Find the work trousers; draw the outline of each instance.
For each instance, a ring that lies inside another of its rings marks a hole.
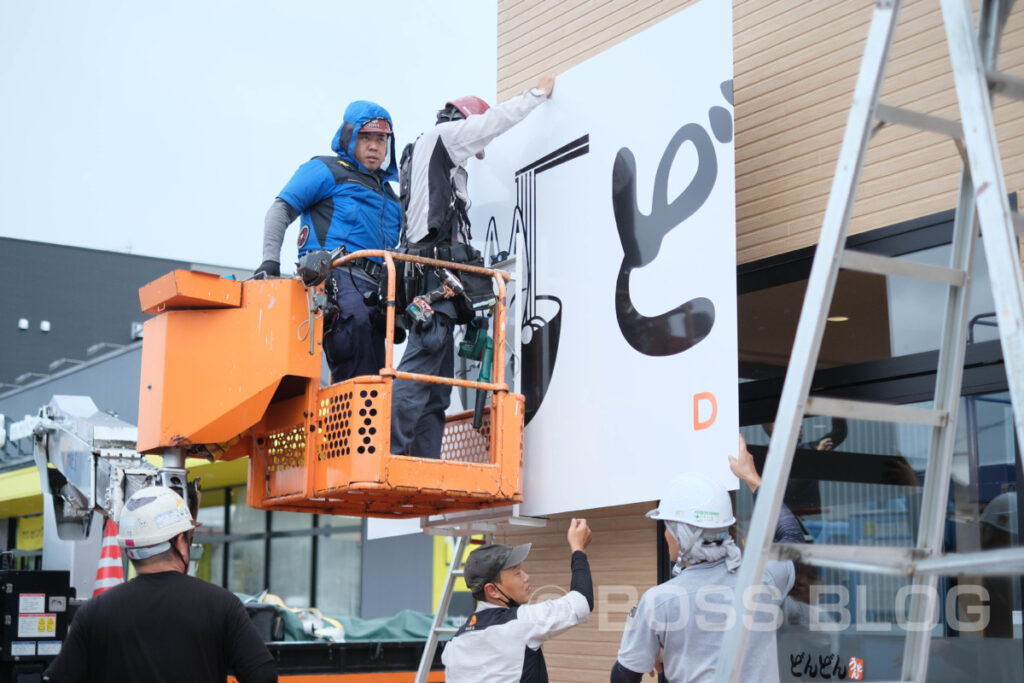
[[[361,375],[378,375],[385,364],[385,332],[374,328],[371,317],[375,307],[366,305],[363,294],[377,291],[377,284],[354,274],[344,267],[333,269],[331,273],[338,287],[339,318],[333,330],[324,334],[324,349],[331,372],[332,383],[336,383]]]
[[[445,423],[445,412],[450,403],[451,386],[399,379],[394,381],[391,420],[391,453],[436,459],[440,458],[441,446]],[[448,377],[454,377],[454,321],[446,315],[435,311],[429,323],[413,325],[398,371]]]

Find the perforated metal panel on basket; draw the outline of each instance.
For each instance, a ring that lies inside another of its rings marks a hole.
[[[382,436],[379,426],[382,422],[377,418],[383,408],[382,403],[385,392],[378,388],[357,386],[334,394],[322,393],[317,412],[320,441],[317,458],[322,460],[352,455],[375,454],[382,448]]]
[[[293,428],[267,434],[266,440],[267,448],[266,452],[268,471],[273,472],[294,468],[303,467],[305,458],[306,437],[304,427],[300,425]]]
[[[478,463],[491,463],[491,410],[486,410],[480,431],[472,427],[472,415],[460,420],[449,419],[444,432],[442,443],[441,460]]]

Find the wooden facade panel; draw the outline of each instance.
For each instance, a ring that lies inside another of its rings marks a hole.
[[[578,22],[588,23],[590,14],[588,7],[593,5],[592,0],[563,0],[562,2],[537,4],[529,14],[514,14],[505,21],[499,12],[498,22],[504,22],[507,28],[504,32],[504,39],[497,49],[498,58],[513,56],[525,50],[530,51],[534,42],[553,43],[564,37],[568,25],[563,22],[561,18],[567,15],[575,15]],[[548,35],[554,31],[557,35]]]
[[[737,215],[738,261],[747,262],[817,242],[870,18],[869,5],[818,35],[779,35],[774,43],[757,42],[758,51],[737,47],[736,75]],[[873,144],[867,158],[851,222],[851,233],[866,231],[955,206],[960,161],[949,143],[929,134],[885,131]],[[881,99],[888,103],[958,119],[948,54],[938,3],[921,0],[905,2]],[[1024,185],[1024,170],[1014,150],[1024,148],[1024,130],[1019,113],[1010,111],[997,99],[996,120],[1009,190]],[[1021,73],[1022,12],[1016,7],[1003,40],[1000,67],[1009,73]],[[827,35],[831,29],[840,29],[858,40]],[[743,21],[737,16],[737,46],[746,44],[740,33]],[[829,48],[830,59],[821,59],[822,42]]]
[[[569,552],[566,536],[571,516],[585,517],[593,531],[593,539],[587,551],[595,586],[596,606],[588,622],[572,629],[545,644],[544,651],[551,681],[586,681],[607,680],[617,652],[626,615],[641,593],[656,583],[656,523],[643,517],[654,505],[653,502],[552,516],[545,528],[516,528],[495,536],[495,541],[513,545],[525,542],[534,543],[524,566],[536,595],[556,597],[568,589],[570,579]]]
[[[561,73],[671,15],[697,0],[637,0],[627,3],[618,1],[590,0],[580,3],[552,3],[541,0],[522,0],[513,3],[508,0],[498,0],[498,99],[504,100],[532,86],[537,76],[543,73]]]

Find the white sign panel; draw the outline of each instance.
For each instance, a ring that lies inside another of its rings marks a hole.
[[[523,514],[547,514],[657,499],[665,482],[683,471],[703,471],[736,488],[726,457],[735,453],[738,433],[734,162],[732,84],[732,9],[728,0],[704,0],[557,77],[552,98],[488,147],[485,161],[470,163],[471,216],[479,238],[492,217],[498,232],[485,249],[488,254],[508,248],[517,232],[524,237],[526,282],[515,303],[523,309],[521,370],[528,415]]]
[[[45,594],[40,593],[38,594],[23,593],[19,595],[18,611],[24,613],[36,613],[45,611]]]
[[[15,657],[36,656],[36,641],[13,641],[10,646],[10,654]]]

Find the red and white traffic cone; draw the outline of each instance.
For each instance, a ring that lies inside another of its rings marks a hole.
[[[124,583],[124,575],[121,551],[117,539],[118,530],[117,525],[113,520],[108,519],[105,524],[102,547],[94,586],[93,597],[119,584]]]

